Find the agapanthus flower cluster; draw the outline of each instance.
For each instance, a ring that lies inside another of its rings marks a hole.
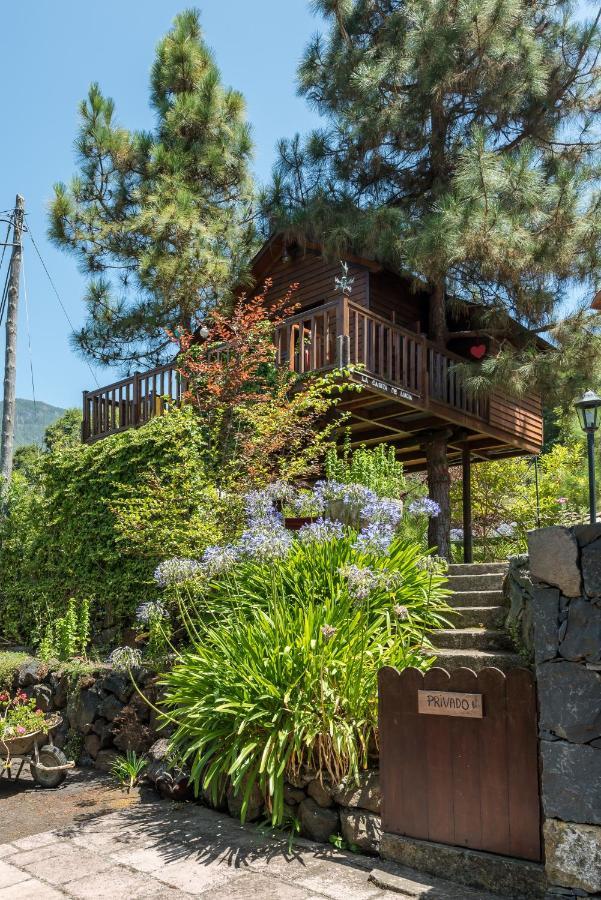
[[[363,552],[377,554],[387,554],[394,537],[393,529],[388,526],[382,526],[376,523],[371,523],[362,529],[359,533],[353,545],[353,548]]]
[[[368,598],[382,583],[381,574],[376,572],[368,567],[362,567],[352,564],[346,566],[339,570],[341,575],[347,580],[349,595],[358,601],[362,601]]]
[[[452,528],[450,531],[450,538],[451,542],[458,543],[462,542],[464,538],[464,534],[463,529],[459,528]]]
[[[401,621],[406,621],[409,616],[409,612],[406,606],[400,604],[396,604],[393,608],[393,612],[396,618]]]
[[[294,537],[291,532],[280,526],[266,527],[250,528],[242,534],[236,546],[237,554],[243,558],[249,558],[261,562],[267,562],[285,557],[289,551]]]
[[[337,632],[336,628],[328,624],[326,624],[321,627],[321,633],[323,638],[326,643],[333,639],[333,638]]]
[[[517,526],[517,522],[505,523],[501,523],[497,526],[496,531],[497,536],[502,537],[512,537],[515,533]]]
[[[342,523],[320,517],[314,522],[305,525],[298,531],[298,538],[300,542],[305,544],[315,542],[323,543],[344,537],[344,529]]]
[[[136,610],[136,618],[138,622],[145,624],[160,619],[169,618],[169,613],[162,603],[159,601],[148,601],[138,606]]]
[[[198,577],[204,573],[201,565],[198,561],[188,558],[174,557],[161,562],[156,568],[154,574],[154,580],[161,587],[165,587],[185,582]]]
[[[319,480],[314,484],[313,493],[316,502],[323,511],[329,502],[345,499],[347,485],[331,480]]]
[[[428,497],[424,497],[412,501],[409,506],[409,512],[415,515],[423,514],[431,518],[437,517],[440,513],[440,507],[437,502]]]
[[[233,544],[219,545],[210,546],[205,549],[201,558],[201,564],[204,571],[209,578],[215,578],[224,574],[232,568],[238,560],[239,556],[237,548]]]
[[[122,647],[114,649],[109,657],[109,662],[115,670],[126,671],[140,666],[142,657],[141,651],[137,649],[129,647]]]
[[[362,506],[361,513],[361,517],[370,523],[374,523],[386,526],[395,530],[402,517],[403,508],[401,501],[390,498],[379,498],[374,496],[373,500],[371,498]]]
[[[268,490],[259,490],[246,493],[244,504],[247,523],[251,528],[254,527],[271,526],[282,523],[283,519],[282,515],[274,506],[274,498]]]

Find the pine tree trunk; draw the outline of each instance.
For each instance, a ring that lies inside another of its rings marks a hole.
[[[430,498],[438,504],[440,508],[439,516],[430,519],[428,530],[428,543],[430,548],[437,548],[437,553],[445,559],[450,560],[450,477],[447,452],[448,430],[443,430],[434,434],[425,446],[426,452],[428,485]]]
[[[446,346],[447,338],[446,301],[445,279],[440,279],[432,285],[432,290],[429,303],[429,336],[431,340],[443,346]]]

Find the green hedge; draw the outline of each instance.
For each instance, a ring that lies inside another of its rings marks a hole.
[[[190,407],[154,420],[142,428],[110,437],[88,446],[79,446],[43,454],[35,472],[15,473],[10,493],[8,515],[0,524],[0,637],[35,645],[47,621],[65,611],[70,596],[91,599],[96,634],[107,628],[122,628],[130,624],[137,605],[156,596],[152,573],[158,562],[172,555],[198,555],[207,545],[225,540],[236,525],[237,511],[219,496],[207,472],[205,440],[201,423]]]

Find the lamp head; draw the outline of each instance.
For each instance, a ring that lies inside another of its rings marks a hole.
[[[574,403],[581,428],[588,433],[594,432],[599,428],[600,420],[601,398],[592,389],[585,392],[582,398]]]

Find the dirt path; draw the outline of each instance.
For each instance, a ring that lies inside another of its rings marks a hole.
[[[19,781],[9,781],[5,776],[0,779],[0,843],[8,842],[42,832],[85,821],[92,816],[129,808],[139,802],[139,795],[137,791],[130,795],[124,794],[110,777],[88,769],[79,769],[69,773],[63,785],[53,790],[42,789],[34,784],[29,774],[24,771]]]

